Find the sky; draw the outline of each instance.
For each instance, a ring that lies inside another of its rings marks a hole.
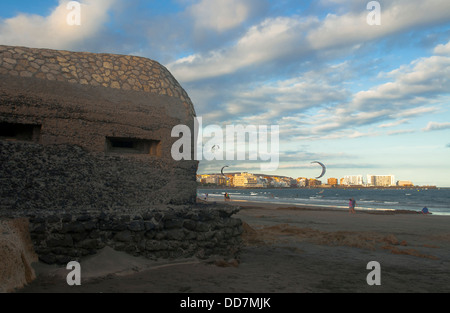
[[[340,178],[346,175],[395,175],[396,180],[411,180],[414,184],[450,187],[450,0],[379,0],[379,10],[364,0],[319,0],[315,1],[281,0],[183,0],[161,1],[121,0],[80,0],[80,25],[68,25],[67,17],[71,12],[65,0],[46,1],[0,1],[0,44],[79,51],[136,55],[156,60],[168,68],[189,95],[204,126],[217,125],[225,129],[226,125],[277,125],[279,129],[279,164],[276,170],[267,174],[295,177],[316,177],[322,170],[312,161],[320,161],[328,167],[323,181],[331,177]],[[218,172],[222,166],[229,165],[228,171],[260,173],[262,160],[248,160],[200,160],[198,174]]]

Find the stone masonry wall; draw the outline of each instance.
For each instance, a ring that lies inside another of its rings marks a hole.
[[[199,205],[191,197],[197,188],[194,180],[189,187],[184,181],[170,180],[170,176],[160,175],[154,164],[148,160],[139,166],[120,156],[113,156],[93,154],[79,147],[68,145],[57,145],[45,146],[33,143],[0,141],[0,165],[3,174],[0,178],[0,218],[28,218],[30,222],[30,233],[36,253],[42,262],[65,264],[96,252],[106,246],[135,255],[151,258],[179,258],[195,256],[201,258],[217,255],[233,258],[239,253],[243,223],[232,216],[238,209],[225,205]],[[174,176],[181,176],[177,172],[195,172],[196,168],[186,167],[181,162],[178,167],[170,169]]]
[[[107,210],[82,210],[74,212],[36,211],[32,210],[9,212],[9,217],[22,216],[29,218],[31,238],[40,260],[49,264],[66,264],[71,261],[77,261],[84,256],[94,254],[100,249],[106,246],[137,256],[144,256],[151,259],[164,258],[179,258],[190,257],[207,258],[214,255],[218,255],[229,258],[234,258],[238,254],[241,243],[242,223],[239,219],[231,217],[238,209],[227,205],[204,205],[199,204],[187,206],[157,207],[147,209],[115,211]]]
[[[28,48],[24,47],[0,46],[0,74],[26,78],[36,78],[51,81],[65,82],[76,84],[107,87],[127,91],[142,91],[154,94],[171,96],[181,100],[185,107],[189,109],[194,116],[195,114],[192,102],[185,91],[167,69],[156,61],[140,57],[124,55],[98,54],[83,52],[74,52],[57,50]]]
[[[196,167],[193,163],[175,163],[169,167],[159,159],[131,160],[127,157],[91,153],[77,146],[65,145],[56,145],[44,146],[39,144],[22,142],[0,141],[0,210],[20,210],[67,211],[85,209],[89,210],[94,209],[102,210],[109,209],[117,210],[146,208],[150,205],[195,203],[196,189],[196,182],[192,179],[180,179],[184,177],[195,177]]]

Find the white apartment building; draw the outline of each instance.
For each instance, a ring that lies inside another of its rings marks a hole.
[[[363,185],[363,176],[361,175],[348,175],[343,178],[341,182],[342,185]]]
[[[393,175],[367,175],[367,185],[370,186],[378,186],[385,187],[394,186],[396,185],[395,176]]]

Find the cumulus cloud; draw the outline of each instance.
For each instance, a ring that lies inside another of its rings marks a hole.
[[[450,88],[450,57],[442,56],[429,56],[431,57],[417,59],[407,65],[402,65],[391,73],[392,81],[375,86],[355,93],[348,101],[342,100],[306,114],[308,122],[293,127],[288,121],[284,121],[294,133],[300,134],[296,139],[328,139],[353,138],[383,135],[375,130],[362,131],[356,128],[379,124],[377,128],[393,128],[409,122],[412,118],[440,111],[439,103],[447,100]],[[450,128],[450,123],[442,123],[430,122],[424,131],[438,130]],[[395,135],[413,133],[412,129],[390,130],[386,135]],[[345,86],[345,85],[334,85],[335,88]],[[307,88],[313,93],[315,89]],[[348,91],[344,90],[343,94]]]
[[[420,58],[391,71],[387,77],[392,80],[352,94],[345,81],[341,81],[338,77],[345,77],[350,69],[346,62],[332,66],[324,65],[290,79],[280,79],[251,86],[247,83],[230,91],[224,88],[229,97],[221,103],[220,113],[213,118],[225,120],[243,121],[254,124],[280,124],[281,135],[285,138],[303,140],[357,138],[370,136],[395,135],[413,133],[412,129],[390,130],[386,133],[375,130],[354,129],[378,124],[377,129],[393,128],[408,123],[414,118],[441,111],[440,104],[448,98],[450,87],[450,56],[433,56]],[[431,124],[429,131],[443,126]],[[210,92],[210,99],[214,99],[214,92]]]
[[[441,123],[437,122],[429,122],[427,126],[422,130],[427,131],[436,131],[441,130],[450,129],[450,122],[445,122]]]
[[[428,1],[412,0],[400,0],[386,3],[382,10],[382,26],[374,27],[367,24],[367,16],[368,12],[364,6],[357,11],[353,11],[339,15],[330,13],[321,20],[316,16],[301,17],[297,16],[268,18],[260,23],[253,26],[233,44],[223,48],[211,50],[207,53],[197,53],[168,64],[170,68],[182,82],[187,82],[231,74],[236,72],[245,67],[258,65],[284,58],[300,60],[310,54],[316,54],[327,55],[330,51],[341,50],[358,49],[362,44],[425,25],[434,25],[447,21],[450,8],[450,2],[445,0],[432,0]],[[438,52],[449,48],[439,47]]]
[[[201,54],[194,54],[180,59],[168,65],[168,68],[183,82],[187,82],[230,74],[234,73],[240,69],[250,66],[268,62],[292,54],[294,50],[298,50],[298,44],[301,40],[303,30],[313,21],[311,19],[301,20],[285,17],[279,17],[277,18],[269,18],[257,25],[250,28],[233,46],[224,49],[214,50]]]
[[[350,95],[344,88],[337,88],[336,83],[327,78],[326,71],[317,69],[317,72],[311,71],[294,78],[267,83],[252,89],[247,89],[240,92],[236,93],[231,107],[235,112],[240,114],[251,113],[246,115],[252,115],[260,113],[265,109],[270,111],[270,115],[265,118],[271,117],[277,119],[287,115],[301,113],[311,108],[328,105],[336,102],[345,101]],[[250,117],[243,115],[246,119]]]
[[[380,38],[403,31],[418,28],[424,25],[431,24],[435,24],[447,21],[450,8],[450,2],[443,0],[432,0],[428,1],[412,0],[399,0],[395,1],[381,1],[381,25],[376,27],[367,24],[367,16],[369,12],[365,6],[368,2],[361,4],[361,1],[351,1],[346,5],[352,9],[350,12],[339,15],[333,14],[328,14],[318,27],[312,30],[308,35],[309,42],[316,49],[326,49],[357,44]],[[331,0],[324,3],[336,3],[342,6],[345,1],[337,0]]]
[[[417,101],[423,103],[427,101],[428,96],[430,96],[447,93],[450,89],[450,57],[442,56],[433,56],[420,59],[413,62],[408,66],[395,71],[395,80],[372,88],[370,90],[358,92],[355,96],[352,104],[357,108],[373,108],[381,106],[391,106],[393,105],[406,106],[413,102]]]
[[[395,117],[401,118],[406,117],[404,118],[409,118],[417,116],[421,116],[425,114],[429,114],[434,113],[439,111],[439,108],[436,106],[420,106],[422,107],[418,107],[402,110],[403,111],[397,113]]]
[[[208,117],[209,123],[220,124],[231,119],[236,123],[244,123],[272,125],[276,124],[283,125],[282,133],[288,128],[290,133],[300,126],[309,124],[310,116],[305,113],[312,109],[316,110],[322,107],[331,106],[349,99],[351,94],[342,84],[339,78],[335,76],[336,72],[345,72],[347,66],[345,62],[334,66],[317,67],[312,71],[301,73],[291,78],[282,79],[255,83],[251,81],[238,80],[229,85],[222,85],[218,89],[205,84],[191,90],[192,98],[199,104],[197,112],[204,117]]]
[[[445,55],[449,56],[450,54],[450,42],[446,43],[448,44],[441,44],[435,47],[434,52],[436,55]]]
[[[81,7],[80,13],[81,19],[81,25],[74,25],[72,26],[67,23],[67,17],[74,9],[67,6],[70,1],[66,0],[60,0],[58,6],[52,10],[51,14],[47,16],[24,14],[20,14],[12,18],[0,20],[0,42],[5,45],[13,45],[26,46],[40,48],[67,49],[76,49],[79,44],[85,40],[96,36],[108,19],[108,11],[114,4],[117,0],[88,0],[80,1]]]
[[[393,122],[382,124],[377,127],[381,128],[389,128],[397,126],[404,124],[408,122],[408,119],[401,119]]]
[[[421,58],[412,62],[409,66],[401,66],[400,69],[395,70],[394,80],[371,88],[369,90],[357,92],[349,106],[349,110],[360,110],[365,112],[372,111],[380,111],[384,108],[399,115],[407,116],[415,115],[435,110],[435,108],[422,106],[430,103],[434,99],[449,93],[450,87],[450,57],[442,56],[433,56],[426,58]]]
[[[188,11],[194,19],[195,28],[211,30],[218,32],[223,32],[234,28],[242,24],[248,17],[250,15],[251,7],[253,1],[245,0],[201,0],[201,1],[191,6]]]
[[[417,131],[413,129],[403,129],[405,130],[400,130],[390,131],[386,134],[389,135],[394,135],[409,134],[414,133]]]

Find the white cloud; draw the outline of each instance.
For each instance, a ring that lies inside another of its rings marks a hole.
[[[312,19],[300,20],[296,18],[278,17],[280,18],[269,18],[258,25],[251,27],[233,46],[218,50],[213,50],[206,54],[195,54],[167,65],[168,67],[180,81],[185,82],[214,77],[235,73],[238,70],[250,66],[259,64],[281,58],[288,55],[292,55],[294,50],[299,50],[299,43],[301,43],[304,31],[313,21]]]
[[[413,129],[403,129],[405,130],[400,130],[390,131],[386,134],[389,135],[396,135],[407,134],[414,133],[417,131]]]
[[[424,129],[423,127],[423,131],[434,131],[441,130],[450,129],[450,122],[445,122],[441,123],[437,122],[429,122],[427,126]]]
[[[208,110],[205,100],[210,104],[220,99],[221,104],[220,109],[221,115],[217,115],[218,118],[226,120],[225,115],[232,116],[235,121],[247,123],[271,125],[275,123],[300,125],[307,123],[305,112],[309,110],[331,105],[335,103],[345,101],[351,94],[334,79],[334,70],[345,72],[345,65],[331,67],[317,68],[313,71],[306,72],[296,77],[255,84],[244,82],[230,90],[222,87],[215,91],[216,98],[212,89],[206,88],[195,89],[193,99],[200,102],[202,110]],[[290,120],[285,117],[289,116]]]
[[[81,5],[81,25],[70,26],[67,22],[67,17],[71,10],[67,9],[68,0],[60,0],[58,6],[54,8],[50,15],[45,17],[37,15],[20,14],[12,18],[0,20],[0,42],[5,45],[14,45],[41,48],[66,49],[75,49],[78,43],[88,38],[91,38],[98,34],[103,25],[108,19],[108,11],[114,4],[116,0],[88,0],[80,1]]]
[[[377,108],[395,106],[399,108],[404,107],[422,105],[430,101],[430,99],[449,92],[450,88],[450,57],[440,56],[433,56],[426,58],[422,58],[414,61],[408,66],[402,66],[389,74],[394,77],[394,81],[385,83],[372,88],[366,91],[361,91],[355,94],[352,104],[352,108],[362,110],[372,109],[373,110]]]
[[[200,2],[190,7],[189,12],[194,19],[195,28],[211,30],[218,32],[223,32],[235,28],[244,22],[250,14],[251,6],[252,1],[232,0],[201,0]]]
[[[434,50],[434,53],[437,55],[445,55],[450,56],[450,42],[446,43],[448,44],[441,44],[437,46]]]
[[[330,56],[329,52],[338,49],[348,49],[358,48],[361,44],[425,25],[434,25],[438,23],[448,21],[450,9],[450,1],[444,0],[431,0],[427,1],[415,0],[397,0],[382,7],[382,25],[376,27],[368,25],[366,20],[368,13],[364,4],[360,10],[347,13],[341,15],[329,14],[321,20],[317,16],[299,17],[301,16],[269,18],[257,25],[252,26],[235,44],[221,49],[212,50],[208,53],[195,54],[190,58],[174,62],[168,66],[182,82],[192,81],[230,74],[246,67],[270,62],[284,58],[291,58],[299,60],[309,53],[318,53]],[[437,52],[443,51],[449,47],[438,47]]]
[[[343,130],[379,123],[378,128],[385,128],[394,127],[408,122],[411,118],[421,116],[439,111],[439,106],[434,104],[448,101],[448,95],[450,91],[450,57],[438,56],[431,56],[427,58],[421,58],[406,66],[402,65],[396,70],[391,72],[390,76],[393,80],[356,93],[350,101],[340,101],[338,105],[329,106],[318,112],[310,115],[308,126],[296,130],[312,139],[322,135],[321,139],[353,138],[378,134],[375,132],[361,133],[357,130],[347,131]],[[450,128],[449,123],[440,123],[431,122],[424,131]],[[392,131],[387,135],[392,135],[411,132],[407,131]]]
[[[351,68],[346,62],[333,66],[322,66],[293,78],[269,82],[251,87],[247,83],[231,91],[225,90],[229,97],[221,105],[222,118],[224,113],[236,120],[244,120],[249,123],[258,124],[280,123],[282,133],[288,137],[316,139],[358,138],[364,136],[379,136],[380,132],[355,130],[368,125],[379,124],[378,128],[392,128],[409,122],[414,118],[438,112],[449,98],[450,82],[450,57],[440,56],[431,56],[418,59],[406,65],[401,65],[386,77],[393,80],[356,93],[352,97],[345,81],[340,81],[338,77],[346,77]],[[387,135],[393,135],[407,132],[393,130]],[[353,129],[348,132],[342,130]]]
[[[381,8],[381,26],[371,26],[367,24],[367,16],[370,12],[365,8],[368,1],[363,3],[359,2],[360,10],[355,10],[355,4],[352,5],[353,11],[342,15],[328,14],[319,27],[314,29],[307,35],[311,46],[317,49],[333,48],[341,46],[347,46],[364,42],[384,37],[384,36],[430,24],[448,21],[450,9],[450,2],[446,0],[430,0],[426,1],[418,0],[399,0],[395,1],[383,1]],[[345,4],[340,0],[338,1],[334,0],[330,3],[334,3]]]
[[[389,123],[382,124],[377,127],[381,128],[389,128],[397,126],[404,124],[408,122],[408,119],[402,119]]]
[[[408,117],[421,116],[425,114],[428,114],[437,112],[440,109],[437,107],[415,107],[417,108],[413,108],[400,111],[402,112],[397,113],[397,117]]]

